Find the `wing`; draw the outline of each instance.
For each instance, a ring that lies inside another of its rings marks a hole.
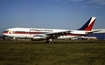
[[[69,29],[68,31],[64,31],[58,32],[49,33],[45,34],[47,35],[47,38],[53,38],[54,39],[59,37],[60,36],[67,35],[65,34],[70,34],[70,33]]]
[[[83,31],[82,30],[82,34],[81,32],[77,33],[78,32],[74,33],[76,32],[72,30],[67,30],[69,31],[64,31],[58,32],[48,33],[46,34],[48,39],[49,38],[55,39],[59,37],[60,36],[66,35],[69,34],[75,34],[76,35],[80,34],[82,35],[80,36],[85,36],[85,35],[94,33],[95,32],[99,32],[100,30],[88,31],[89,32]],[[84,32],[84,33],[83,34],[83,32]]]

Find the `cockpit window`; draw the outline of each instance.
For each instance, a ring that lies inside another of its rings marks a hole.
[[[8,32],[10,30],[7,30],[3,32]]]

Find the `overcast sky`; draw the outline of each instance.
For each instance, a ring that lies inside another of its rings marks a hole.
[[[32,27],[36,28],[34,27],[41,28],[52,28],[56,29],[54,28],[61,29],[77,29],[81,27],[89,18],[93,16],[97,17],[97,19],[93,28],[105,28],[105,0],[0,0],[0,32],[3,33],[1,32],[7,29],[7,28],[18,27]]]

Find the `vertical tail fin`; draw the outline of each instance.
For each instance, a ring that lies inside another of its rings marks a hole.
[[[92,29],[96,19],[96,17],[92,17],[79,29],[77,30],[80,30],[91,31],[91,29]]]

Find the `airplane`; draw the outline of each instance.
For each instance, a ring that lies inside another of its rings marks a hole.
[[[4,35],[8,36],[13,37],[14,41],[16,38],[28,38],[32,40],[37,39],[35,40],[39,39],[43,39],[46,40],[47,43],[53,43],[53,39],[65,39],[74,37],[83,36],[87,34],[90,34],[94,32],[97,32],[97,30],[95,31],[91,31],[96,20],[96,17],[91,17],[82,27],[76,30],[61,29],[52,29],[38,28],[18,28],[20,27],[14,28],[10,28],[5,31],[3,31],[3,35]]]

